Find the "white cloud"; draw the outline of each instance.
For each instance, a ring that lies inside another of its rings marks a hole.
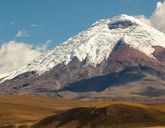
[[[158,2],[156,8],[152,14],[149,18],[147,18],[142,15],[138,16],[139,19],[144,23],[154,27],[162,32],[164,32],[165,34],[165,1],[163,2]]]
[[[150,18],[151,23],[154,27],[163,32],[165,32],[165,1],[163,2],[159,2],[158,1],[157,6],[155,10]]]
[[[31,61],[36,58],[40,55],[41,55],[44,50],[46,50],[46,46],[45,46],[43,51],[42,48],[38,49],[40,48],[33,48],[33,46],[28,44],[23,43],[23,42],[10,41],[5,43],[0,46],[0,73],[1,73],[0,75],[7,73],[13,70],[21,67],[27,64]]]
[[[17,35],[16,33],[16,37],[26,37],[30,36],[28,32],[29,31],[23,30],[18,30]]]

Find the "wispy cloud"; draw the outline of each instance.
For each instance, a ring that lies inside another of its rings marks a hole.
[[[135,2],[139,2],[143,0],[124,0],[125,2],[130,3]]]
[[[155,10],[150,18],[150,20],[153,26],[163,32],[165,32],[165,1],[163,2],[159,2],[158,1],[157,6]]]
[[[18,30],[17,35],[16,33],[16,37],[26,37],[30,36],[28,32],[29,31],[23,30]]]
[[[157,2],[157,6],[153,13],[152,14],[149,18],[144,17],[143,15],[138,17],[140,20],[146,24],[147,24],[154,27],[159,30],[165,33],[165,1],[163,2]]]
[[[31,24],[31,27],[36,27],[43,28],[45,26],[42,24]]]
[[[12,22],[9,23],[10,26],[15,26],[16,24],[16,23],[12,21]]]
[[[31,24],[31,27],[39,27],[41,25],[35,24]]]
[[[47,50],[48,50],[50,45],[52,42],[52,40],[47,40],[47,41],[41,44],[36,47],[37,50],[43,53],[47,52]]]

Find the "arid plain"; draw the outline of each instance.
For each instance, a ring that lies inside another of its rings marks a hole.
[[[104,127],[105,128],[117,128],[115,127],[123,128],[127,127],[134,128],[152,127],[157,128],[163,128],[165,125],[165,104],[161,103],[155,104],[139,103],[124,101],[84,101],[66,100],[62,100],[51,98],[31,96],[10,96],[0,95],[0,128],[59,128],[92,128],[96,127],[100,128]]]

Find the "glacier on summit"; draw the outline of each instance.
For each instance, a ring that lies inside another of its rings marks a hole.
[[[152,54],[153,54],[154,50],[153,46],[160,46],[165,47],[165,34],[143,23],[139,20],[131,16],[130,16],[123,14],[122,15],[114,17],[110,19],[105,19],[98,21],[86,30],[69,39],[65,42],[48,53],[40,56],[36,59],[27,65],[17,70],[13,71],[1,79],[1,82],[15,77],[20,74],[30,71],[34,71],[40,74],[45,73],[43,72],[48,71],[57,65],[63,63],[67,65],[74,57],[78,57],[79,61],[83,61],[84,59],[88,60],[87,64],[90,65],[95,66],[103,61],[103,60],[108,58],[115,45],[116,45],[119,40],[123,40],[124,43],[135,49],[144,53],[150,57],[154,58]]]

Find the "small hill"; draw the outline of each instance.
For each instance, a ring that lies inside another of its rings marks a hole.
[[[57,99],[53,98],[32,96],[16,96],[12,95],[10,96],[0,95],[0,128],[57,128],[55,127],[62,128],[84,128],[82,127],[89,128],[98,126],[105,128],[107,127],[110,128],[113,126],[116,128],[116,123],[122,127],[127,128],[131,125],[132,126],[140,126],[139,128],[144,125],[145,126],[160,126],[165,126],[162,122],[164,122],[165,116],[165,103],[138,103],[126,101],[85,101]]]
[[[68,110],[65,112],[52,116],[50,116],[40,121],[32,126],[32,128],[117,128],[115,127],[123,128],[127,127],[128,128],[134,128],[142,126],[146,126],[163,125],[165,121],[165,113],[159,111],[155,109],[150,108],[146,106],[135,105],[121,104],[113,104],[109,106],[96,108],[97,107],[81,107]]]

